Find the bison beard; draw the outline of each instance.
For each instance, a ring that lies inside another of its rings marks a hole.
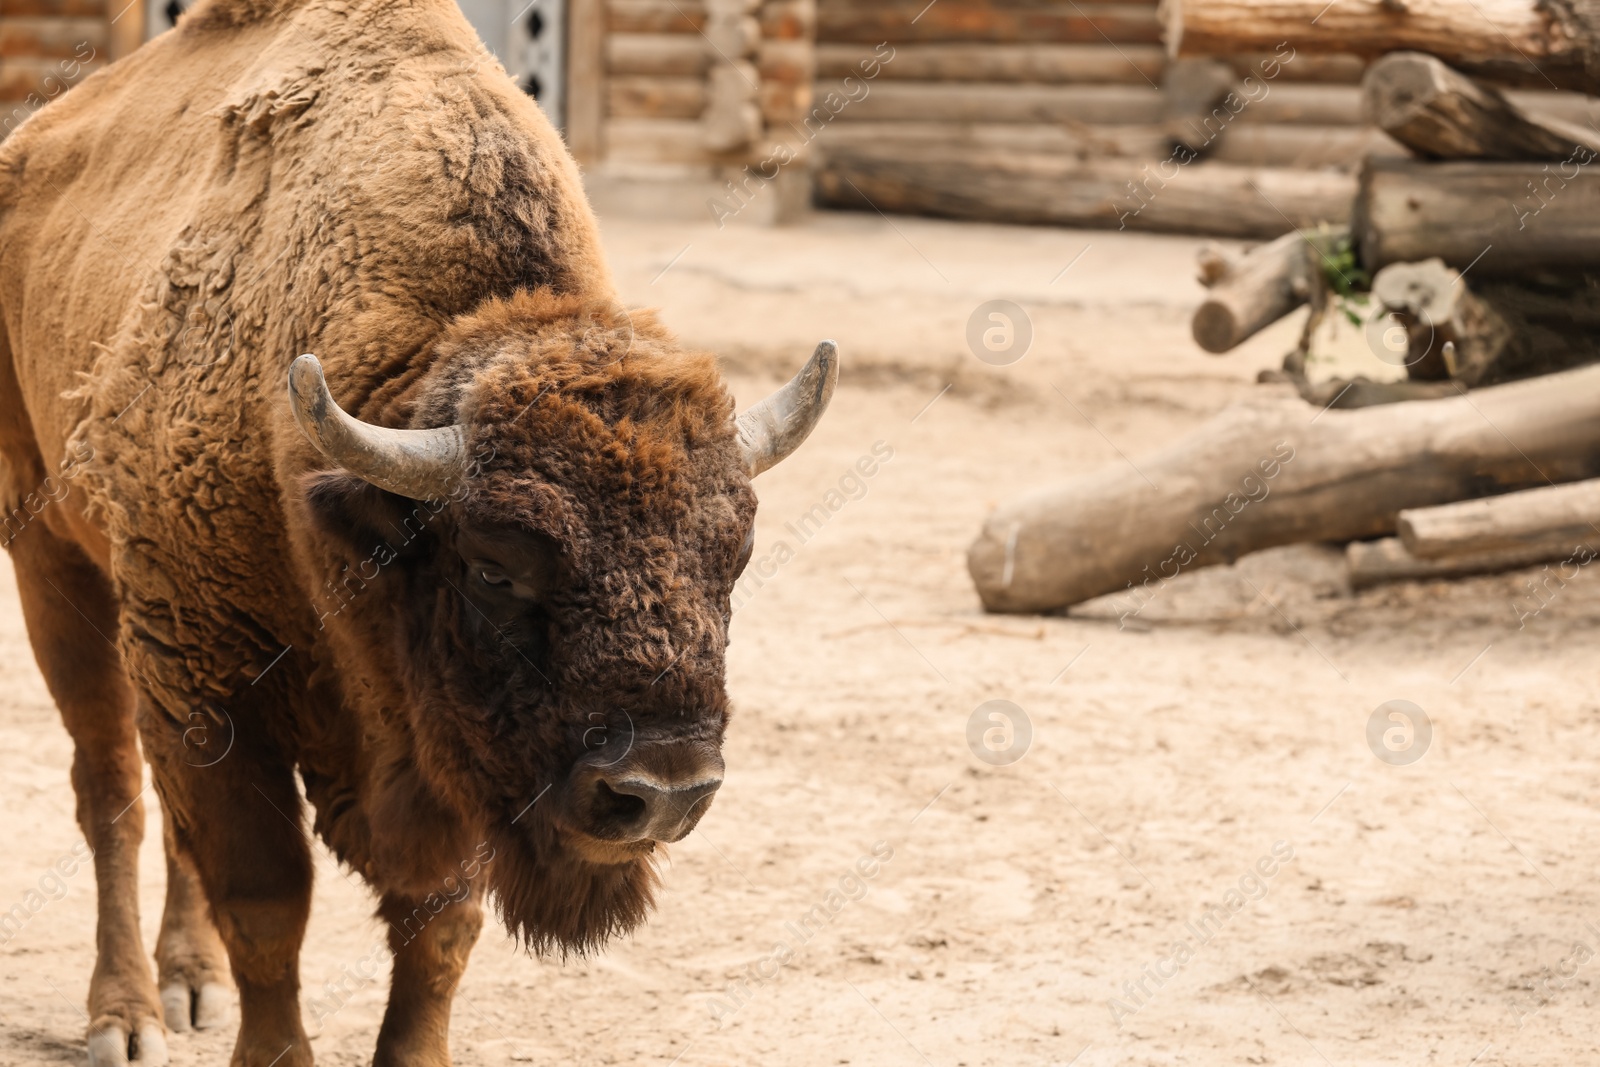
[[[509,825],[494,828],[489,837],[497,852],[497,860],[489,866],[490,887],[500,919],[524,948],[540,956],[555,952],[583,956],[602,947],[611,936],[630,932],[644,920],[654,904],[653,895],[660,882],[654,855],[611,867],[594,864],[574,854],[551,822],[541,818],[521,833]]]
[[[560,783],[564,763],[583,746],[561,724],[594,721],[582,713],[553,717],[554,693],[533,662],[520,658],[510,672],[491,655],[480,660],[460,658],[460,649],[470,646],[470,613],[460,597],[438,595],[436,621],[417,619],[431,634],[418,634],[418,644],[447,644],[458,656],[450,675],[432,680],[449,686],[455,699],[420,702],[412,723],[421,749],[438,754],[421,761],[435,787],[465,813],[490,813],[486,834],[496,857],[487,867],[489,892],[507,929],[525,949],[537,955],[583,956],[603,947],[610,936],[630,932],[648,916],[659,879],[654,852],[620,864],[597,864],[576,852],[557,823],[552,795]],[[532,647],[529,625],[504,631],[505,640]],[[407,682],[415,692],[424,680],[412,676]],[[459,695],[474,693],[465,711]],[[528,701],[530,693],[540,693],[544,700]],[[418,655],[411,662],[428,662]]]

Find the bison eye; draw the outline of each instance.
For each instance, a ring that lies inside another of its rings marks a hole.
[[[509,587],[512,583],[510,577],[500,569],[490,566],[481,566],[477,568],[480,580],[486,585],[496,587]]]

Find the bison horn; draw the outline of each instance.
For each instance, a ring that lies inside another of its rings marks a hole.
[[[295,418],[304,434],[323,456],[379,488],[416,500],[437,500],[450,494],[466,471],[466,451],[463,430],[459,425],[428,429],[396,429],[364,423],[343,411],[331,397],[317,356],[305,353],[296,359],[289,370],[289,400]]]
[[[839,364],[837,345],[830,339],[818,344],[811,358],[791,381],[741,414],[737,421],[739,442],[752,477],[770,468],[793,453],[812,431],[828,406],[838,380]]]

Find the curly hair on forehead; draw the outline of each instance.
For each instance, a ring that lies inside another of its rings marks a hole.
[[[614,414],[643,418],[672,411],[682,419],[696,413],[708,423],[732,419],[734,406],[710,354],[684,351],[651,309],[628,310],[613,302],[537,288],[486,302],[472,313],[461,317],[439,338],[436,349],[442,362],[488,369],[487,363],[521,364],[538,391],[559,389],[573,396],[590,396],[598,406],[610,401],[619,405]],[[479,395],[476,417],[489,422],[497,413],[492,395]],[[502,397],[515,406],[519,397]],[[532,398],[520,398],[524,407]]]
[[[537,290],[490,302],[452,327],[438,345],[440,361],[453,372],[437,383],[426,418],[462,422],[475,445],[493,454],[483,470],[525,473],[562,487],[594,508],[648,511],[658,528],[683,518],[697,496],[737,490],[746,480],[738,455],[733,401],[709,355],[685,352],[650,310],[630,313],[615,304]],[[500,496],[508,487],[496,490],[490,477],[481,490]]]

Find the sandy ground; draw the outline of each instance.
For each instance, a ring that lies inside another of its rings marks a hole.
[[[831,216],[785,231],[613,222],[606,233],[627,300],[657,306],[687,340],[724,353],[741,397],[757,396],[824,336],[838,337],[848,369],[815,443],[761,480],[760,556],[786,540],[795,551],[738,611],[728,680],[739,710],[728,744],[728,783],[698,833],[673,849],[660,909],[648,926],[595,960],[564,964],[519,956],[497,927],[485,932],[456,1003],[453,1042],[457,1064],[879,1065],[1554,1064],[1592,1063],[1600,912],[1595,753],[1600,753],[1600,692],[1593,669],[1600,583],[1584,572],[1521,630],[1513,606],[1529,574],[1349,594],[1333,549],[1280,549],[1174,582],[1130,629],[1103,605],[1047,619],[982,616],[965,572],[964,551],[992,503],[1044,481],[1138,458],[1249,391],[1299,327],[1287,321],[1225,360],[1203,356],[1188,339],[1193,240]],[[6,830],[0,908],[16,903],[75,842],[68,744],[28,652],[9,568],[0,568],[0,796]],[[83,1063],[83,1004],[93,960],[94,880],[81,872],[0,951],[0,1064]],[[323,856],[302,972],[308,1001],[380,941],[371,897]],[[1006,297],[1028,309],[1035,340],[1023,361],[1000,369],[975,360],[963,337],[973,308]],[[322,1064],[366,1064],[385,997],[381,979],[315,1029]],[[1423,707],[1434,728],[1427,754],[1407,767],[1379,761],[1365,739],[1372,711],[1395,698]],[[1032,744],[1008,767],[979,761],[966,740],[974,709],[996,698],[1016,703],[1032,723]],[[789,529],[877,445],[893,456],[802,545]],[[153,944],[163,872],[153,814],[142,867],[147,944]],[[174,1064],[224,1064],[232,1032],[174,1038]],[[795,929],[820,904],[832,919],[803,943]],[[883,859],[859,882],[848,875],[876,846]]]

